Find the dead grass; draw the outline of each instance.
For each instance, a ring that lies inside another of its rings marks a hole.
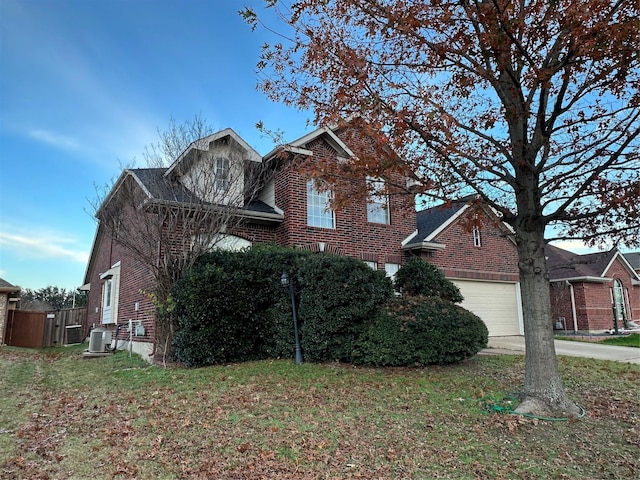
[[[78,350],[29,351],[4,347],[0,354],[0,478],[13,479],[424,479],[440,478],[455,479],[634,479],[640,477],[640,402],[637,396],[640,368],[634,365],[561,357],[560,363],[569,393],[587,412],[582,420],[551,422],[485,411],[486,399],[500,399],[521,388],[523,356],[481,356],[459,365],[413,369],[368,369],[336,364],[295,366],[291,361],[268,361],[190,370],[153,368],[123,352],[107,358],[82,360]]]

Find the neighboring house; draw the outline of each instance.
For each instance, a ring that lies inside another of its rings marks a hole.
[[[0,277],[0,345],[4,344],[6,326],[8,322],[9,315],[15,308],[18,300],[17,296],[20,291],[20,287],[15,286]]]
[[[630,265],[636,272],[636,273],[640,274],[640,252],[631,252],[629,253],[625,253],[623,254],[625,258]]]
[[[419,255],[435,265],[459,287],[464,299],[462,306],[477,314],[487,325],[490,336],[513,335],[523,335],[523,319],[516,245],[510,228],[504,224],[493,210],[487,207],[473,208],[475,198],[470,197],[417,212],[417,232],[402,246],[406,252]]]
[[[351,256],[362,260],[372,268],[383,270],[390,276],[394,276],[406,256],[419,255],[434,263],[459,285],[467,299],[464,304],[487,321],[491,335],[521,334],[522,330],[516,251],[508,231],[500,222],[485,222],[479,232],[463,232],[462,220],[466,202],[456,203],[435,233],[426,227],[427,212],[416,213],[413,195],[394,195],[393,186],[407,179],[394,177],[387,190],[389,194],[371,194],[368,199],[352,203],[344,208],[330,209],[331,192],[323,191],[298,168],[301,159],[322,162],[337,162],[353,154],[345,140],[350,132],[340,129],[321,128],[262,157],[232,130],[227,129],[196,142],[167,169],[129,169],[123,173],[104,202],[117,202],[117,197],[127,184],[139,191],[141,204],[150,205],[171,202],[176,206],[185,205],[197,192],[197,163],[188,161],[193,149],[208,150],[217,167],[226,165],[225,154],[232,144],[236,159],[242,162],[256,162],[268,167],[256,195],[236,207],[234,214],[242,218],[242,223],[225,232],[217,247],[233,249],[259,243],[271,243]],[[133,324],[133,349],[143,355],[152,355],[155,338],[155,309],[149,293],[153,291],[154,285],[150,267],[135,259],[99,222],[82,289],[88,289],[88,325],[113,327],[117,324]],[[187,233],[175,231],[175,245],[157,245],[157,262],[161,261],[164,249],[188,244]],[[363,179],[363,186],[365,181],[380,182],[380,179]],[[120,338],[130,335],[122,330]]]
[[[546,251],[551,287],[552,312],[556,328],[585,332],[597,332],[614,328],[614,318],[618,329],[625,328],[631,321],[640,319],[640,277],[623,254],[616,248],[609,251],[580,255],[559,248],[553,245],[547,245]]]

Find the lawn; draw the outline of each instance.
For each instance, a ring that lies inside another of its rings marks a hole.
[[[495,405],[506,406],[510,394],[521,389],[523,356],[481,356],[455,366],[406,369],[369,369],[337,364],[295,366],[292,361],[268,361],[195,369],[151,367],[123,352],[105,358],[82,360],[79,348],[34,351],[4,347],[0,351],[0,478],[13,479],[390,479],[635,479],[640,477],[640,367],[628,364],[563,357],[559,361],[569,393],[587,411],[583,419],[553,422],[496,412]]]
[[[611,338],[608,338],[602,342],[604,344],[620,346],[624,346],[640,348],[640,333],[634,333],[624,336],[619,336]]]
[[[640,348],[640,333],[633,333],[631,334],[616,336],[556,336],[556,340],[583,342],[592,343],[601,343],[601,344],[618,346],[633,347]]]

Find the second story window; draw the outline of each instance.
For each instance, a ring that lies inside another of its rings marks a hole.
[[[224,191],[228,189],[230,184],[230,162],[228,158],[216,158],[215,175],[215,185],[217,190],[222,190]]]
[[[333,229],[335,226],[335,219],[334,212],[330,209],[331,192],[329,191],[320,192],[315,187],[314,180],[309,180],[307,183],[307,225],[316,227]]]
[[[473,236],[473,243],[475,247],[482,247],[480,227],[473,227],[473,232],[472,230]]]
[[[377,179],[367,179],[369,192],[367,207],[367,219],[369,223],[390,224],[389,205],[389,200],[388,196],[385,192],[386,188],[384,181]]]

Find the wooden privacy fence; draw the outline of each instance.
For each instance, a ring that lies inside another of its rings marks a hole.
[[[47,312],[15,310],[9,312],[8,320],[5,335],[5,341],[7,345],[30,348],[38,348],[80,343],[88,336],[87,308],[74,308]]]

